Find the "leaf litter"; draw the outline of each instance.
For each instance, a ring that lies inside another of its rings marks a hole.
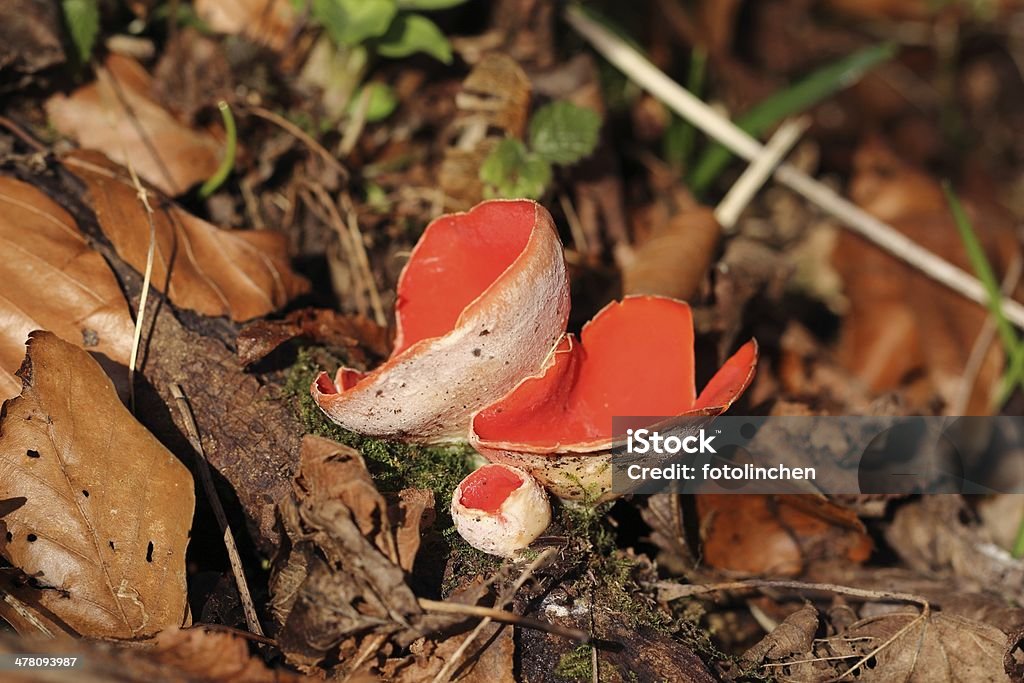
[[[135,650],[78,641],[101,679],[291,680],[286,660],[318,675],[405,680],[949,680],[1021,679],[1020,561],[1012,556],[1020,509],[989,507],[990,499],[878,497],[633,498],[586,513],[557,506],[555,523],[534,545],[542,562],[517,586],[518,569],[478,555],[451,532],[444,499],[468,462],[465,452],[450,461],[436,451],[345,432],[309,410],[310,360],[371,370],[390,353],[385,325],[334,311],[364,311],[367,276],[388,304],[401,266],[422,227],[445,210],[468,209],[484,195],[479,168],[502,140],[514,138],[528,156],[547,144],[530,136],[537,113],[562,100],[603,113],[596,152],[578,165],[556,169],[537,187],[566,245],[576,328],[621,291],[668,294],[692,302],[701,372],[752,335],[762,343],[762,366],[739,411],[775,415],[943,413],[961,405],[985,414],[1004,365],[998,341],[981,350],[986,314],[817,217],[816,208],[782,189],[767,187],[724,235],[700,207],[725,193],[742,164],[727,165],[693,197],[683,181],[713,146],[696,134],[680,155],[661,160],[662,132],[689,126],[582,50],[565,48],[555,3],[501,0],[488,18],[456,6],[432,16],[451,39],[459,59],[449,66],[414,60],[364,62],[355,81],[342,71],[348,50],[320,28],[326,3],[307,16],[287,2],[180,5],[163,36],[163,9],[132,5],[142,37],[117,36],[119,49],[133,40],[162,66],[112,55],[97,81],[83,69],[84,87],[53,99],[55,129],[132,167],[182,204],[156,201],[165,258],[188,223],[228,257],[181,264],[154,273],[159,302],[139,373],[139,420],[179,456],[188,456],[166,387],[182,385],[229,512],[242,517],[260,556],[241,548],[258,605],[268,606],[266,568],[271,569],[270,639],[244,641],[226,632],[170,628]],[[894,53],[859,82],[818,83],[836,94],[809,110],[814,123],[790,161],[833,187],[849,179],[849,197],[954,264],[969,267],[938,188],[944,174],[962,175],[959,192],[1000,276],[1010,272],[1020,244],[997,204],[1017,210],[1019,77],[1014,36],[990,27],[1014,17],[1014,3],[863,3],[780,0],[770,3],[656,3],[606,8],[657,64],[742,120],[762,102],[791,107],[794,89],[849,57]],[[0,144],[3,169],[46,192],[16,186],[16,198],[83,232],[89,282],[115,281],[111,305],[126,309],[137,300],[149,225],[123,169],[84,152],[108,177],[85,178],[87,193],[25,139],[49,139],[38,93],[16,93]],[[329,47],[321,81],[394,94],[384,118],[356,122],[348,102],[332,111],[318,91],[291,87],[315,45]],[[206,202],[186,190],[210,178],[221,150],[211,97],[239,98],[246,146],[222,189]],[[44,16],[0,85],[29,80],[51,94],[57,27]],[[4,612],[24,631],[60,630],[34,597],[53,590],[10,565],[8,576],[21,583],[5,597]],[[230,603],[232,581],[208,550],[209,525],[201,510],[192,535],[199,572],[188,574],[193,608],[206,599],[199,576],[218,575],[213,597]],[[735,580],[735,573],[755,577],[793,577],[790,583],[668,596],[659,586],[690,590]],[[501,626],[491,616],[557,624],[595,634],[593,647],[519,623]],[[78,345],[69,313],[24,323],[17,336],[41,326]],[[207,22],[192,65],[167,46],[191,42],[196,15]],[[323,275],[324,245],[347,240],[328,266],[356,284],[336,287]],[[501,608],[507,615],[439,615],[423,608],[441,596],[452,610]],[[28,507],[27,485],[3,497],[4,524]],[[59,312],[64,303],[18,286],[16,301]],[[330,442],[313,458],[302,431],[328,434],[361,452]],[[137,124],[151,132],[149,143],[175,172],[159,170]],[[329,206],[342,207],[347,238],[332,223]],[[19,364],[23,339],[10,342],[9,369]],[[1,646],[18,653],[26,642],[3,637]],[[978,353],[985,357],[973,375],[963,365]],[[101,34],[120,20],[104,11]],[[186,82],[173,86],[177,58]],[[1005,413],[1019,414],[1019,394]]]

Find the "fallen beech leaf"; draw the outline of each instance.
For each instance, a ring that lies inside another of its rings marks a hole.
[[[582,330],[580,343],[567,334],[548,358],[540,374],[523,380],[512,392],[473,415],[469,442],[489,460],[524,468],[560,498],[598,500],[611,498],[611,448],[624,442],[626,434],[612,434],[613,416],[714,416],[723,413],[742,394],[754,376],[758,347],[752,339],[731,357],[698,396],[695,389],[694,341],[691,311],[686,303],[662,297],[628,297],[605,307]]]
[[[193,629],[169,629],[160,633],[155,639],[153,648],[148,651],[148,659],[172,672],[191,676],[209,683],[288,683],[302,681],[307,679],[290,671],[269,669],[261,658],[251,655],[246,640],[231,633]]]
[[[379,360],[387,357],[390,352],[390,342],[387,328],[359,314],[344,314],[328,309],[307,308],[292,312],[281,320],[257,320],[240,330],[238,336],[238,356],[243,365],[247,366],[260,361],[282,344],[296,338],[302,338],[318,344],[345,348],[353,362],[364,365],[372,358]]]
[[[118,163],[125,164],[130,160],[139,176],[168,195],[182,194],[193,185],[210,177],[218,169],[221,146],[211,134],[184,126],[150,96],[151,77],[138,63],[127,57],[111,53],[105,62],[106,76],[79,88],[68,96],[59,93],[50,98],[45,105],[50,122],[59,132],[76,140],[81,147],[100,151]],[[145,138],[140,136],[140,129],[145,132]]]
[[[451,623],[423,613],[405,580],[396,535],[389,518],[387,503],[376,489],[359,453],[349,447],[309,434],[303,439],[298,473],[295,478],[293,496],[279,506],[283,525],[290,542],[286,555],[276,559],[271,582],[271,608],[284,623],[276,641],[291,662],[309,671],[346,638],[373,633],[387,635],[404,646],[428,632],[434,623]],[[419,520],[414,513],[407,520],[418,528]],[[401,559],[411,565],[413,557]]]
[[[878,649],[869,662],[871,666],[859,676],[863,680],[902,681],[909,683],[952,683],[961,681],[1001,683],[1010,680],[1004,667],[1004,657],[1007,651],[1007,633],[992,625],[957,616],[940,613],[922,616],[902,611],[857,622],[840,634],[829,638],[819,646],[825,654],[844,656],[843,664],[836,665],[838,676],[860,658]]]
[[[128,413],[118,398],[110,381],[88,353],[48,332],[33,332],[29,340],[27,357],[19,373],[25,385],[20,397],[4,402],[0,434],[0,499],[19,498],[25,503],[2,516],[8,537],[2,548],[3,557],[29,580],[4,589],[37,612],[52,631],[97,638],[139,639],[189,621],[185,581],[185,555],[194,507],[193,482],[188,470]],[[8,603],[1,603],[0,616],[18,624]]]
[[[766,661],[776,661],[795,654],[805,654],[811,651],[819,624],[818,612],[813,605],[807,604],[788,616],[759,642],[742,655],[742,659],[747,665],[756,664]]]
[[[569,306],[568,285],[561,245],[548,211],[530,200],[495,200],[481,203],[468,212],[440,217],[427,227],[399,278],[396,308],[397,333],[391,360],[367,375],[343,367],[333,380],[324,372],[314,382],[310,391],[321,409],[337,424],[359,433],[397,437],[425,443],[465,440],[471,414],[505,394],[522,378],[537,371],[566,327]]]
[[[254,42],[266,45],[275,50],[283,49],[294,32],[297,18],[293,4],[287,0],[196,0],[194,4],[196,14],[216,32],[228,34],[242,34]]]
[[[9,0],[4,7],[4,21],[0,23],[0,71],[12,70],[20,74],[31,74],[64,61],[65,55],[62,43],[61,15],[57,6],[47,3],[39,3],[32,0]]]
[[[154,210],[157,245],[152,281],[154,288],[164,292],[170,262],[169,299],[178,307],[191,309],[208,316],[228,316],[237,321],[243,321],[270,313],[283,306],[292,298],[309,290],[309,282],[291,270],[287,259],[284,236],[276,231],[222,230],[151,194],[149,201]],[[85,150],[74,152],[63,160],[64,165],[86,184],[90,201],[97,215],[101,227],[120,257],[141,273],[145,268],[150,235],[148,218],[126,171],[99,153]]]
[[[963,374],[976,339],[988,315],[986,309],[966,299],[849,232],[841,232],[832,257],[850,303],[841,331],[838,354],[840,363],[876,393],[901,388],[915,372],[925,371],[928,389],[917,410],[938,394],[948,407],[956,405]],[[971,265],[938,182],[907,164],[877,141],[870,141],[857,152],[850,195],[860,205],[916,242],[969,272]],[[1020,250],[1011,221],[991,210],[981,214],[972,210],[974,227],[997,273],[1006,271],[1009,259]],[[1000,343],[991,344],[962,414],[988,414],[1002,374],[1003,354]]]
[[[865,562],[872,551],[872,543],[860,521],[854,513],[823,498],[806,495],[750,495],[704,494],[696,497],[702,539],[703,559],[711,567],[748,574],[774,576],[797,576],[804,572],[809,564],[838,557],[854,563]]]
[[[13,376],[24,358],[24,346],[30,331],[37,329],[48,329],[65,339],[103,355],[115,362],[127,367],[131,346],[133,325],[125,299],[112,272],[102,257],[91,249],[70,215],[40,191],[28,184],[8,177],[0,177],[0,244],[5,257],[0,262],[0,400],[18,396],[22,383]]]
[[[623,292],[628,295],[637,294],[659,295],[685,300],[691,299],[697,292],[715,256],[721,229],[711,210],[705,207],[700,207],[694,210],[676,214],[668,222],[657,225],[645,241],[635,246],[632,257],[623,269]]]

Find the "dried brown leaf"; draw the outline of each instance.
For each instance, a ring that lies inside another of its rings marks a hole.
[[[168,195],[177,195],[186,191],[193,185],[210,177],[218,169],[221,146],[209,132],[193,129],[181,123],[150,95],[152,85],[150,75],[133,59],[112,53],[107,58],[104,69],[97,80],[79,88],[69,95],[55,94],[45,104],[50,122],[59,132],[76,140],[81,147],[100,151],[118,163],[125,164],[130,160],[139,176]]]
[[[646,240],[635,246],[632,259],[623,269],[623,291],[625,295],[646,294],[667,296],[683,300],[691,300],[697,293],[715,256],[721,229],[711,210],[705,207],[699,207],[693,210],[676,214],[666,222],[657,224]]]
[[[29,339],[27,358],[19,373],[25,385],[20,397],[5,402],[0,430],[0,499],[20,498],[25,502],[2,517],[8,536],[1,553],[28,580],[4,589],[41,614],[51,630],[91,637],[138,639],[189,621],[185,581],[185,556],[194,505],[193,482],[188,470],[126,411],[100,367],[85,351],[47,332],[34,332]],[[0,613],[6,619],[12,610],[3,602]]]
[[[514,672],[515,645],[511,626],[493,622],[481,630],[450,670],[450,681],[462,683],[516,683]],[[463,646],[471,634],[463,633],[439,642],[424,639],[416,642],[410,647],[411,655],[399,660],[393,659],[385,663],[384,672],[389,680],[399,683],[416,683],[433,680],[452,659],[458,649]]]
[[[196,14],[216,32],[230,34],[242,34],[257,43],[266,45],[275,50],[281,50],[295,31],[296,17],[294,6],[289,0],[196,0],[195,7]]]
[[[346,638],[374,633],[387,636],[405,646],[438,624],[447,622],[423,614],[399,564],[400,552],[384,498],[378,493],[359,453],[349,447],[309,434],[303,440],[292,499],[281,503],[281,518],[291,546],[277,561],[271,582],[272,608],[285,621],[276,639],[290,661],[306,670],[315,666]],[[406,520],[418,528],[420,522],[413,513]]]
[[[238,322],[267,314],[285,305],[292,298],[309,290],[309,282],[291,270],[287,259],[284,235],[268,230],[228,230],[220,229],[151,194],[149,201],[154,210],[157,246],[153,270],[153,286],[160,291],[169,291],[170,300],[177,306],[194,310],[209,316],[228,316]],[[147,215],[125,170],[97,152],[78,151],[63,159],[65,166],[86,184],[89,197],[105,235],[110,239],[119,256],[139,272],[145,271],[150,232]]]
[[[712,567],[750,574],[780,576],[798,576],[814,563],[840,557],[854,563],[864,562],[871,553],[872,543],[862,524],[854,513],[819,497],[807,495],[731,495],[709,494],[696,497],[702,539],[704,560]]]
[[[238,336],[238,356],[243,365],[248,366],[261,360],[282,344],[293,339],[300,338],[317,344],[344,348],[349,355],[350,362],[363,367],[373,365],[390,355],[391,347],[388,329],[360,314],[346,314],[328,309],[316,309],[308,308],[292,312],[281,320],[258,320],[240,330]]]
[[[778,660],[797,654],[805,654],[811,651],[819,622],[818,613],[813,605],[807,604],[785,618],[779,625],[743,655],[742,659],[748,663],[759,663],[766,660]]]
[[[0,379],[0,400],[16,397],[21,390],[21,382],[13,376],[23,360],[25,341],[32,330],[47,329],[116,363],[127,366],[131,347],[133,324],[123,295],[112,272],[102,257],[91,249],[71,216],[39,190],[23,182],[7,177],[0,177],[0,247],[7,258],[0,260]]]
[[[988,315],[987,311],[846,230],[839,235],[833,258],[851,305],[843,321],[838,354],[840,362],[875,393],[903,387],[915,372],[924,372],[928,390],[914,400],[918,411],[937,395],[949,406],[955,404],[975,341]],[[877,141],[871,141],[858,150],[850,193],[854,200],[869,212],[886,221],[915,242],[969,272],[972,268],[938,181],[909,165]],[[1009,258],[1020,250],[1011,221],[990,207],[981,214],[966,200],[975,230],[997,272],[1006,270]],[[1004,358],[1000,344],[991,344],[973,387],[964,414],[987,415],[1001,376]]]

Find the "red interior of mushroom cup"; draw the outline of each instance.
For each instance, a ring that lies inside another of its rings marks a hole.
[[[503,399],[477,414],[472,426],[482,442],[519,444],[556,450],[560,445],[587,443],[612,439],[612,418],[630,416],[675,416],[699,410],[729,405],[749,384],[756,359],[756,345],[752,342],[743,347],[712,380],[699,398],[695,393],[694,341],[691,311],[686,303],[661,297],[630,297],[605,307],[582,331],[580,344],[566,337],[555,351],[554,359],[542,376],[526,380]]]
[[[504,441],[541,446],[583,442],[611,437],[612,416],[633,415],[675,415],[690,409],[695,401],[692,317],[688,306],[669,299],[650,297],[635,297],[609,305],[584,327],[579,344],[567,337],[556,351],[554,362],[541,377],[529,379],[502,400],[480,412],[473,423],[477,434],[484,441]]]
[[[461,484],[461,492],[460,503],[465,507],[491,513],[497,512],[508,497],[516,490],[522,486],[524,482],[521,476],[507,467],[500,465],[486,465],[471,473]]]
[[[532,201],[487,201],[469,212],[440,217],[430,224],[412,253],[398,284],[396,308],[397,333],[393,357],[420,340],[441,336],[452,329],[464,309],[482,294],[501,275],[509,268],[526,247],[537,219],[536,206]]]

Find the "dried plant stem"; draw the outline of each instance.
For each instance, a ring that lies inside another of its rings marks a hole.
[[[419,598],[418,603],[425,611],[483,617],[489,617],[494,621],[505,623],[546,632],[583,643],[591,642],[591,635],[584,631],[537,620],[500,609],[473,605],[464,605],[456,603]]]
[[[715,209],[715,217],[726,233],[731,232],[741,213],[749,204],[767,181],[777,166],[788,154],[810,124],[808,116],[795,119],[790,119],[783,122],[765,146],[762,153],[757,156],[731,188]]]
[[[0,115],[0,126],[5,128],[27,145],[32,148],[37,152],[44,154],[48,152],[47,148],[25,131],[16,123],[6,116]]]
[[[310,150],[316,153],[327,165],[331,167],[343,178],[348,178],[348,171],[331,153],[299,127],[276,113],[262,107],[249,105],[243,111],[273,123],[287,132],[307,146]]]
[[[241,559],[238,552],[236,543],[221,502],[216,492],[210,470],[191,409],[181,387],[172,383],[169,388],[178,406],[184,424],[187,437],[195,451],[200,478],[205,493],[223,534],[223,538],[248,627],[251,632],[259,636],[265,635],[260,625],[250,591],[247,584]]]
[[[434,678],[432,683],[445,683],[450,680],[450,675],[465,655],[471,645],[487,626],[495,620],[487,615],[463,641]],[[513,600],[515,595],[536,570],[545,564],[555,553],[555,548],[548,548],[537,556],[531,563],[524,568],[517,579],[509,589],[503,592],[494,608],[503,610]]]
[[[763,145],[699,99],[688,92],[624,41],[588,17],[579,8],[571,7],[565,11],[566,21],[601,54],[638,85],[737,155],[752,161],[762,153]],[[988,306],[988,298],[985,288],[978,279],[938,256],[845,199],[830,188],[790,165],[783,163],[774,170],[774,178],[844,223],[853,231],[932,278],[973,301]],[[1024,328],[1024,305],[1004,296],[1001,303],[1006,317],[1019,327]]]
[[[993,316],[988,316],[981,330],[976,337],[967,361],[958,391],[947,414],[951,416],[963,415],[966,410],[982,367],[996,336],[997,328],[997,322]],[[1020,254],[1015,254],[1004,277],[1001,289],[1003,293],[1008,295],[1014,291],[1024,272],[1024,261]]]
[[[12,595],[4,591],[0,590],[3,594],[3,599],[17,614],[30,623],[46,638],[51,639],[55,637],[48,627],[39,620],[26,605]]]
[[[136,173],[130,159],[126,157],[132,182],[136,190],[136,194],[145,211],[149,227],[149,241],[146,264],[135,323],[132,347],[129,360],[128,377],[130,411],[135,414],[135,374],[138,362],[138,355],[141,344],[142,332],[149,292],[151,287],[152,274],[156,247],[156,231],[152,208],[149,202],[148,193]]]
[[[342,197],[341,201],[346,213],[348,230],[357,260],[363,271],[365,288],[368,292],[375,320],[380,325],[385,326],[387,322],[380,295],[369,260],[363,235],[359,227],[357,215],[349,196],[346,192]]]

